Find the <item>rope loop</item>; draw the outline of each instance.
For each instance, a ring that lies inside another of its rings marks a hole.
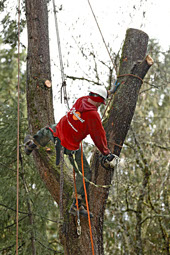
[[[128,73],[130,74],[126,74],[118,75],[117,78],[127,76],[131,76],[138,79],[142,81],[143,84],[143,79],[140,77],[136,75],[132,74]]]

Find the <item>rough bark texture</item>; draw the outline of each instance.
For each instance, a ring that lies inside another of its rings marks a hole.
[[[44,81],[51,78],[50,69],[49,44],[48,37],[48,14],[45,0],[26,0],[26,8],[28,32],[28,62],[27,93],[28,115],[30,132],[34,133],[41,128],[48,124],[54,123],[52,97],[52,92],[51,88],[45,88]],[[141,84],[141,80],[132,76],[125,76],[118,79],[121,83],[112,103],[110,111],[104,124],[108,140],[109,147],[115,154],[119,155],[121,150],[120,146],[114,146],[114,142],[122,146],[128,131],[134,112]],[[72,174],[65,170],[63,199],[64,211],[64,221],[61,225],[60,232],[61,241],[64,247],[65,254],[75,255],[82,254],[91,254],[91,244],[88,223],[87,219],[81,218],[82,235],[78,237],[76,231],[76,218],[68,214],[68,209],[71,203],[72,183]],[[142,31],[130,28],[127,32],[122,54],[119,75],[132,73],[139,76],[143,79],[149,68],[150,64],[144,59],[146,52],[148,40],[148,36]],[[95,254],[104,254],[103,247],[103,220],[106,202],[108,197],[109,189],[90,187],[90,193],[89,197],[90,205],[90,209],[94,215],[92,222],[92,228]],[[55,152],[49,154],[42,148],[33,153],[37,167],[41,177],[55,201],[59,204],[59,185],[60,169],[55,166]],[[102,168],[99,163],[99,153],[97,149],[93,156],[92,165],[93,174],[92,181],[98,184],[103,184],[107,185],[111,183],[113,173]]]
[[[33,134],[43,126],[48,125],[54,123],[54,119],[52,99],[52,88],[46,88],[44,82],[47,80],[51,80],[50,61],[49,48],[48,25],[48,15],[47,8],[45,0],[34,0],[26,1],[26,12],[28,35],[28,45],[27,68],[27,96],[28,114],[30,129]]]

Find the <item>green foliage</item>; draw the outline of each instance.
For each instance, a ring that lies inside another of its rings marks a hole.
[[[28,125],[26,115],[25,72],[20,74],[20,148],[19,179],[20,183],[19,188],[19,254],[33,254],[33,250],[36,250],[36,254],[54,254],[58,251],[62,250],[57,241],[58,239],[58,208],[54,201],[41,180],[39,174],[36,169],[32,156],[27,157],[24,153],[23,140],[26,133]],[[17,58],[16,49],[14,48],[8,50],[4,49],[2,44],[0,44],[1,50],[0,49],[1,63],[0,76],[1,84],[0,91],[2,96],[0,101],[1,105],[0,111],[1,115],[0,120],[0,142],[1,146],[0,165],[0,235],[0,254],[15,254],[16,244],[16,195],[17,145],[17,86],[18,82],[17,77]],[[25,65],[23,61],[25,58],[25,52],[21,52],[21,70],[22,68],[22,64]]]
[[[24,16],[22,19],[22,14],[25,14],[25,7],[22,1],[22,4],[21,2],[20,19],[20,25],[18,29],[18,9],[15,5],[14,8],[16,8],[12,11],[15,11],[15,16],[11,15],[14,13],[9,10],[8,6],[10,6],[9,1],[7,0],[0,2],[0,13],[2,16],[1,21],[0,23],[2,28],[0,32],[3,40],[3,43],[9,45],[13,48],[18,44],[18,31],[19,29],[21,34],[26,25],[26,20]]]
[[[4,1],[0,1],[0,12],[4,11],[5,5],[5,4],[7,0],[2,0]]]
[[[169,127],[169,104],[170,74],[169,70],[170,62],[170,50],[166,52],[161,52],[158,44],[154,40],[150,42],[149,51],[155,62],[148,74],[139,95],[138,103],[131,127],[123,149],[121,155],[123,166],[120,166],[115,173],[113,186],[109,198],[106,211],[105,218],[104,241],[105,239],[105,254],[139,254],[137,250],[140,245],[140,254],[169,254],[169,234],[168,229],[169,215],[168,192],[168,183],[169,171],[168,166],[169,154],[169,135],[168,131]]]

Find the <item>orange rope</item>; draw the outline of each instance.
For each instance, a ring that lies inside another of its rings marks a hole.
[[[92,254],[95,255],[94,251],[94,247],[92,233],[91,223],[90,216],[88,201],[87,195],[86,184],[85,186],[84,171],[83,157],[83,153],[82,142],[81,143],[81,158],[82,170],[83,180],[84,190],[86,203],[88,215],[88,219],[89,225],[90,235],[92,250]]]
[[[131,76],[137,78],[142,81],[143,84],[143,79],[140,77],[136,75],[132,74],[121,74],[123,75],[118,75],[117,78],[127,76]]]
[[[17,115],[18,113],[17,126],[17,196],[16,213],[16,255],[18,255],[18,226],[19,204],[19,114],[20,110],[19,103],[20,85],[20,0],[18,0],[18,103],[17,101],[18,106]]]

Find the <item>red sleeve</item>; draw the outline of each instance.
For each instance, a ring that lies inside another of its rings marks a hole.
[[[88,130],[91,137],[93,141],[96,146],[100,151],[103,155],[106,155],[110,153],[110,151],[107,146],[107,143],[105,131],[102,125],[100,117],[97,111],[89,111],[88,116]]]

